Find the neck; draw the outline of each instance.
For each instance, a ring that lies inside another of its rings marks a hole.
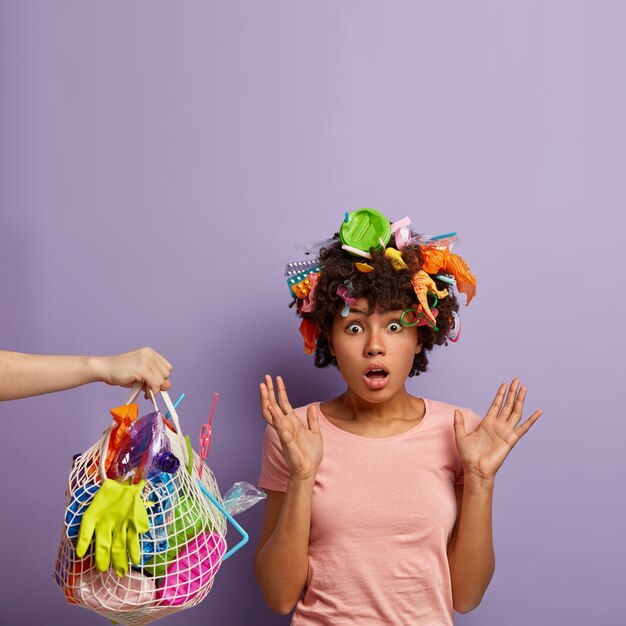
[[[401,390],[396,394],[384,402],[376,403],[369,402],[360,397],[355,394],[348,388],[344,394],[338,398],[343,413],[355,421],[368,422],[388,423],[400,419],[404,419],[415,414],[416,407],[415,403],[416,399],[409,395],[403,386]]]

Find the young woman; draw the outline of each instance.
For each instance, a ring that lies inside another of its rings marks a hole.
[[[260,486],[268,491],[264,524],[255,561],[255,573],[269,607],[284,615],[296,608],[291,625],[366,626],[397,624],[439,626],[453,624],[453,609],[466,614],[479,604],[493,574],[492,503],[495,475],[510,451],[542,413],[537,411],[521,424],[526,389],[515,379],[509,387],[501,385],[484,420],[468,409],[408,394],[405,379],[427,370],[427,352],[458,334],[457,300],[452,290],[454,285],[471,299],[475,290],[475,278],[463,260],[449,251],[452,240],[411,235],[404,224],[391,225],[378,211],[362,210],[347,214],[340,235],[320,251],[319,267],[294,286],[306,350],[315,350],[316,366],[336,365],[348,388],[341,396],[296,409],[291,408],[283,380],[267,376],[260,386],[262,414],[267,422]]]

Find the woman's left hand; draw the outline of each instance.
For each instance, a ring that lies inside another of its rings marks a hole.
[[[467,433],[462,412],[455,409],[454,425],[457,447],[464,468],[465,480],[472,477],[482,480],[493,480],[496,473],[513,447],[538,419],[542,415],[542,410],[537,410],[521,425],[517,426],[522,418],[526,387],[519,387],[519,379],[513,379],[505,398],[506,384],[501,385],[490,408],[484,418],[472,433]]]

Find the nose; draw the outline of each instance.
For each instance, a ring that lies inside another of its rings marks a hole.
[[[367,341],[365,342],[364,349],[365,356],[371,357],[372,356],[381,356],[385,354],[384,338],[382,332],[376,329],[372,329],[367,335]]]

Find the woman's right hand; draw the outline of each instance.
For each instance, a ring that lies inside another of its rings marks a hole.
[[[289,402],[283,380],[280,376],[276,376],[278,401],[276,399],[272,378],[266,374],[265,382],[260,384],[261,409],[264,418],[276,431],[279,437],[287,464],[292,478],[303,480],[314,478],[323,456],[323,443],[318,421],[316,405],[310,405],[307,410],[307,418],[308,428],[304,426],[302,422],[295,413]]]

